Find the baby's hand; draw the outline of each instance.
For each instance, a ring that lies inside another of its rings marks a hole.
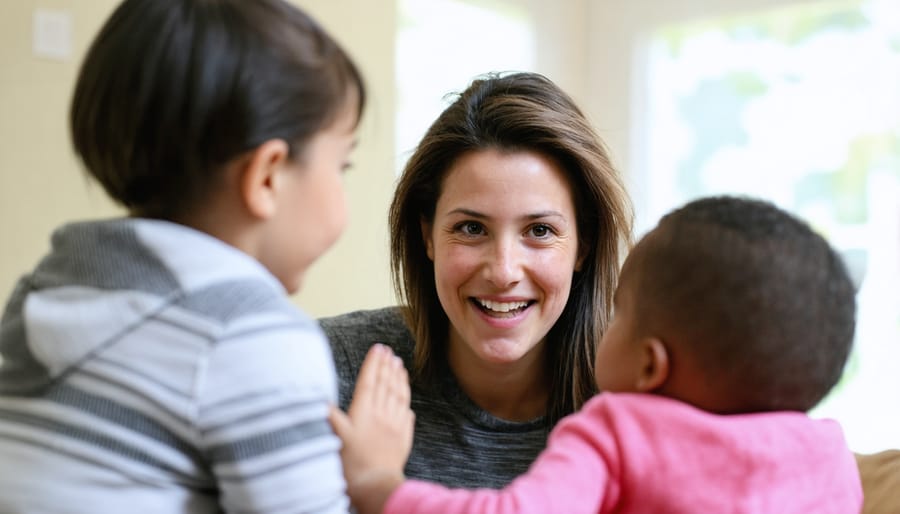
[[[415,414],[410,410],[410,390],[407,373],[400,359],[387,346],[376,344],[369,351],[358,376],[353,398],[347,414],[333,407],[328,418],[336,433],[343,441],[341,456],[350,499],[360,512],[380,512],[384,502],[390,494],[403,480],[403,469],[411,449]]]

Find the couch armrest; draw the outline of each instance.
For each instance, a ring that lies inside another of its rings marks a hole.
[[[877,453],[865,455],[857,453],[856,458],[859,468],[864,496],[863,514],[877,514],[900,513],[900,450],[889,450]]]

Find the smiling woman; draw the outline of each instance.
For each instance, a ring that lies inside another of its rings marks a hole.
[[[464,393],[499,417],[515,421],[525,421],[542,416],[546,408],[547,390],[543,382],[544,338],[562,313],[568,299],[577,258],[578,242],[572,193],[565,173],[552,159],[534,152],[510,152],[493,149],[471,151],[458,158],[444,179],[433,222],[422,222],[427,255],[435,264],[435,281],[437,294],[450,322],[448,358]],[[516,377],[535,376],[533,383],[514,384]]]
[[[453,486],[500,487],[525,470],[545,444],[548,431],[560,418],[575,411],[596,392],[593,376],[594,350],[608,322],[621,254],[631,234],[631,207],[618,173],[611,164],[606,149],[571,98],[546,77],[532,73],[487,76],[473,82],[433,123],[403,170],[390,210],[392,268],[395,286],[403,303],[402,307],[357,312],[321,320],[330,339],[339,374],[341,406],[348,406],[362,360],[372,343],[388,344],[412,372],[412,407],[416,414],[415,440],[405,474]]]

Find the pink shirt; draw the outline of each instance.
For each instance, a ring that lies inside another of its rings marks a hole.
[[[562,420],[551,433],[548,444],[526,474],[519,477],[503,490],[475,490],[453,489],[422,481],[408,480],[391,495],[384,508],[384,514],[419,513],[587,513],[718,513],[804,513],[859,513],[862,506],[862,491],[855,458],[847,447],[840,426],[832,420],[814,420],[800,412],[781,412],[722,416],[709,413],[683,403],[655,395],[603,393],[590,400],[581,411]]]

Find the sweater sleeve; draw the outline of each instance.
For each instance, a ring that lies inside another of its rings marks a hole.
[[[349,507],[339,454],[340,442],[327,423],[328,407],[337,400],[335,372],[329,348],[322,333],[311,320],[260,320],[253,324],[237,328],[213,345],[204,378],[199,386],[198,436],[219,490],[219,501],[224,512],[259,513],[305,512],[326,513],[345,513]]]
[[[439,485],[415,480],[408,480],[393,492],[384,506],[383,514],[397,514],[421,512],[462,513],[476,513],[592,514],[611,511],[619,498],[619,457],[609,429],[605,428],[603,406],[592,400],[583,410],[562,420],[550,435],[548,445],[528,471],[502,490],[480,489],[449,489]]]

